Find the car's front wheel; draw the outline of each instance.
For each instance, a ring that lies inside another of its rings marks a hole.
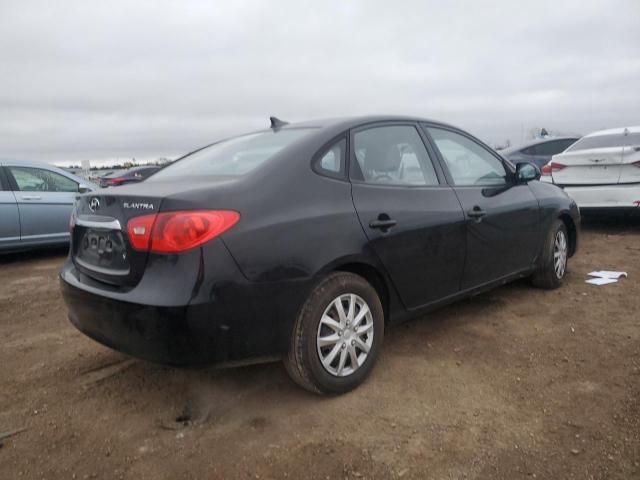
[[[382,305],[375,289],[363,278],[355,274],[344,272],[336,272],[323,279],[313,290],[299,312],[292,334],[290,349],[285,361],[286,368],[293,380],[307,390],[318,393],[344,393],[358,386],[369,374],[379,354],[382,345],[384,333],[384,317]]]
[[[534,285],[541,288],[552,289],[558,288],[563,282],[567,269],[567,264],[569,253],[569,240],[566,226],[561,220],[557,219],[552,225],[547,235],[537,271],[533,275],[532,280]]]

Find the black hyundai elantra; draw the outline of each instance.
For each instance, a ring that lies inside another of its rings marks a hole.
[[[455,127],[419,118],[399,117],[358,117],[289,124],[273,119],[269,129],[220,141],[190,153],[139,184],[80,195],[71,220],[72,240],[69,257],[61,273],[61,283],[71,322],[86,335],[114,349],[158,363],[187,365],[282,359],[294,381],[313,392],[338,393],[352,389],[366,378],[380,354],[386,325],[423,314],[436,307],[521,277],[529,277],[534,285],[545,288],[558,288],[566,275],[567,260],[577,249],[579,213],[575,203],[557,186],[538,182],[538,169],[530,164],[511,165],[479,140]]]

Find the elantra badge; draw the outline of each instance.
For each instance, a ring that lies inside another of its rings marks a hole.
[[[136,202],[124,202],[123,204],[123,208],[126,209],[133,209],[150,210],[154,210],[154,207],[152,203]]]

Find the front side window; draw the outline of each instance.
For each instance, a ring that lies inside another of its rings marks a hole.
[[[58,173],[44,169],[29,167],[8,167],[17,184],[18,190],[32,192],[78,192],[78,183]]]
[[[416,128],[412,126],[399,125],[393,126],[376,127],[356,132],[354,136],[354,152],[359,172],[352,172],[352,176],[367,183],[393,185],[422,186],[431,186],[438,185],[438,179],[434,168],[425,146]]]
[[[460,134],[447,130],[429,127],[428,130],[448,167],[455,185],[464,186],[498,186],[507,184],[507,173],[503,163],[486,149],[477,143]]]
[[[313,130],[308,128],[297,128],[295,129],[269,130],[241,136],[222,141],[197,151],[166,167],[149,177],[147,181],[158,181],[171,180],[182,177],[205,176],[238,176],[246,174],[259,166],[289,145],[309,134]]]

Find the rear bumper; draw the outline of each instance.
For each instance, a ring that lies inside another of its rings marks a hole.
[[[171,365],[190,365],[207,364],[228,360],[230,347],[229,330],[211,320],[203,306],[194,306],[174,307],[142,305],[113,299],[91,293],[73,284],[63,272],[60,277],[61,290],[68,309],[68,319],[81,332],[100,343],[123,353],[154,362]]]
[[[614,185],[592,186],[563,186],[564,191],[575,200],[579,207],[586,210],[593,209],[624,209],[631,210],[638,209],[640,205],[640,184],[626,185],[622,184]]]
[[[102,344],[129,355],[156,363],[179,366],[237,362],[259,358],[280,356],[287,351],[293,322],[313,283],[314,279],[261,283],[250,283],[229,275],[225,281],[201,282],[194,287],[187,282],[185,277],[174,273],[153,279],[145,288],[145,279],[131,291],[110,291],[89,282],[69,259],[60,273],[60,283],[70,322],[84,334]],[[191,299],[180,300],[171,294],[186,287],[191,293]]]

